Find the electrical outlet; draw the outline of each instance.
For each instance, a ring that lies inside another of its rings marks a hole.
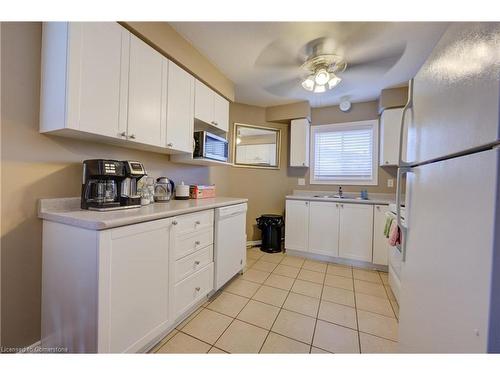
[[[298,185],[301,186],[305,186],[305,178],[298,178]]]
[[[394,185],[394,180],[392,179],[388,179],[387,182],[387,187],[392,188]]]

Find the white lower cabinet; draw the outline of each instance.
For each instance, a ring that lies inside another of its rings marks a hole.
[[[44,220],[43,225],[42,320],[42,337],[41,342],[43,347],[65,347],[70,353],[77,352],[119,353],[143,351],[167,333],[214,289],[214,265],[213,244],[214,210],[210,209],[185,215],[97,231]]]
[[[213,265],[213,261],[211,263],[191,276],[175,285],[174,290],[174,307],[173,312],[176,317],[182,316],[182,314],[186,312],[202,299],[210,292],[212,291],[214,282],[213,273],[214,270]]]
[[[288,249],[300,251],[308,251],[309,218],[309,201],[293,200],[287,200],[286,203],[285,226],[285,248]]]
[[[327,202],[310,202],[309,213],[309,224],[308,247],[308,251],[319,254],[336,257],[339,256],[339,215],[340,211],[339,207],[339,203]]]
[[[388,265],[388,253],[389,249],[388,240],[384,235],[384,229],[386,221],[386,214],[389,210],[387,205],[376,205],[374,208],[373,240],[373,256],[372,263],[379,265]]]
[[[103,234],[103,240],[99,256],[100,269],[99,288],[99,352],[134,352],[139,350],[168,327],[169,323],[169,305],[168,301],[169,283],[169,236],[171,219],[161,220],[112,229]]]
[[[381,218],[379,211],[385,215],[386,206],[379,204],[375,218],[376,225],[374,227],[374,206],[370,204],[342,203],[336,202],[293,200],[286,200],[285,247],[288,250],[307,252],[324,256],[337,257],[358,261],[368,262],[380,265],[387,265],[387,251],[384,252],[384,244],[388,244],[386,239],[381,239],[385,219]]]
[[[339,257],[368,262],[372,262],[372,246],[373,224],[373,206],[365,204],[345,204],[340,204],[339,241]]]

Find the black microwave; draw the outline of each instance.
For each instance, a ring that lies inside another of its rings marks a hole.
[[[206,131],[195,131],[194,134],[194,147],[193,158],[203,158],[226,162],[228,161],[228,142],[226,139]]]

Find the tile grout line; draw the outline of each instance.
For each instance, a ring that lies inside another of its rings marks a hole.
[[[311,340],[311,344],[309,349],[309,353],[312,354],[312,348],[313,346],[316,329],[319,316],[319,312],[321,307],[322,298],[324,289],[324,283],[326,279],[326,277],[328,266],[326,267],[325,273],[323,277],[323,284],[321,289],[318,307],[316,314],[315,325],[314,323],[313,334]]]
[[[279,309],[278,313],[274,319],[272,324],[267,333],[265,338],[262,343],[259,349],[258,353],[261,353],[262,349],[266,342],[269,336],[276,321],[281,313],[282,309],[283,311],[283,306],[286,302],[286,300],[287,300],[291,290],[296,279],[294,279],[294,281],[292,284],[292,285],[288,291],[283,303]],[[282,262],[284,258],[278,264],[278,266]],[[276,269],[277,265],[275,268]]]
[[[360,335],[359,326],[359,322],[357,305],[356,292],[354,274],[354,270],[352,270],[353,277],[352,281],[353,283],[354,301],[355,307],[354,305],[355,310],[356,320],[357,331],[358,341],[359,352],[360,354],[362,353]]]

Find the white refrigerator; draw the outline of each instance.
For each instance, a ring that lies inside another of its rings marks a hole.
[[[401,352],[436,353],[480,353],[500,351],[500,226],[499,179],[500,23],[452,23],[447,29],[431,54],[411,83],[409,101],[405,109],[402,124],[408,138],[407,160],[401,160],[398,172],[398,201],[404,179],[406,175],[406,218],[401,249],[404,259],[401,278],[399,341]]]

